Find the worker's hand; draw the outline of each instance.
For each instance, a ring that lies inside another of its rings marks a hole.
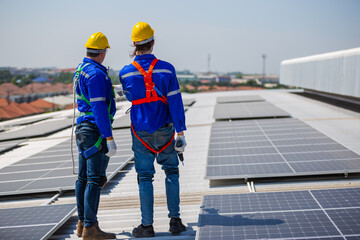
[[[179,153],[183,153],[185,150],[186,145],[187,145],[185,138],[185,136],[183,135],[178,135],[175,141],[175,150]]]
[[[122,85],[112,85],[114,86],[114,90],[121,98],[124,94]]]
[[[105,154],[109,157],[111,157],[115,155],[117,150],[117,147],[113,138],[109,139],[107,137],[106,141],[108,150],[109,151]]]

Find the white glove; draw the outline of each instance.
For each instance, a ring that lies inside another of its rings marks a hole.
[[[120,96],[118,97],[122,97],[124,94],[122,85],[112,85],[114,86],[114,91]]]
[[[178,135],[175,141],[175,150],[180,153],[181,153],[185,151],[185,148],[187,144],[185,138],[185,136],[183,135],[178,136],[180,135]]]
[[[106,140],[108,151],[106,154],[106,156],[111,157],[115,155],[117,150],[117,147],[115,143],[114,139],[110,140],[106,139]]]

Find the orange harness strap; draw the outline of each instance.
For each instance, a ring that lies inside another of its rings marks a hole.
[[[136,61],[133,61],[132,63],[144,77],[145,86],[146,90],[146,97],[141,99],[133,100],[131,105],[135,105],[147,103],[159,101],[161,101],[165,104],[167,104],[167,101],[165,97],[159,97],[155,89],[154,88],[155,85],[152,80],[152,72],[155,66],[158,61],[158,59],[154,59],[151,63],[147,73]],[[158,151],[154,149],[150,146],[137,135],[134,129],[132,123],[131,125],[131,129],[134,134],[146,148],[153,152],[153,153],[158,154],[160,153],[168,147],[172,142],[174,138],[175,134],[175,131],[172,136],[171,140]]]
[[[160,153],[168,147],[172,142],[174,140],[175,132],[174,132],[172,137],[171,140],[158,151],[154,149],[151,147],[137,135],[134,129],[132,123],[131,126],[132,131],[134,134],[140,141],[145,147],[156,154],[159,154]]]
[[[155,85],[152,80],[152,72],[155,66],[158,61],[158,59],[154,59],[151,63],[147,73],[140,65],[140,64],[135,61],[132,62],[132,63],[142,75],[143,75],[145,84],[146,92],[146,97],[141,99],[134,100],[132,101],[132,105],[136,105],[140,104],[153,102],[157,101],[161,101],[167,105],[167,101],[165,97],[159,97],[155,89],[154,88]]]

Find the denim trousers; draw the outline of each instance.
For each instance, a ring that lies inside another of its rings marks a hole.
[[[154,202],[153,185],[152,181],[155,173],[154,164],[154,160],[156,159],[158,164],[162,165],[162,170],[164,170],[166,175],[165,182],[167,202],[168,211],[169,211],[168,217],[179,217],[179,206],[180,202],[179,191],[179,172],[178,167],[179,161],[177,155],[177,153],[174,148],[174,139],[172,142],[167,148],[157,155],[153,152],[145,147],[143,143],[132,133],[132,140],[133,142],[132,149],[134,153],[135,161],[135,167],[138,177],[139,192],[141,208],[141,223],[144,225],[149,225],[153,224],[153,214],[154,210],[153,205]],[[151,134],[145,131],[136,131],[136,134],[145,142],[155,150],[159,150],[170,141],[174,132],[174,126],[169,126],[163,127]]]
[[[79,153],[79,165],[78,178],[76,182],[75,190],[77,203],[78,216],[79,220],[83,221],[86,228],[89,228],[97,222],[97,214],[100,198],[100,192],[102,187],[106,182],[106,171],[109,161],[109,157],[105,155],[107,150],[106,145],[106,140],[103,140],[101,146],[101,150],[92,156],[86,159]],[[94,145],[101,134],[95,124],[86,121],[77,125],[75,133],[76,133],[76,140],[79,152],[83,151]]]

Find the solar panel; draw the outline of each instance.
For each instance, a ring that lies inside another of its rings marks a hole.
[[[312,239],[339,239],[360,238],[360,223],[359,219],[360,211],[360,188],[350,188],[348,189],[334,189],[301,191],[240,194],[218,195],[210,195],[204,196],[198,223],[197,240],[208,239]]]
[[[345,174],[349,173],[360,172],[360,156],[301,121],[297,119],[288,118],[278,119],[249,120],[226,122],[217,122],[213,123],[212,127],[208,153],[208,158],[206,178],[211,179],[236,179],[299,176],[333,174]]]
[[[195,103],[195,99],[193,98],[187,99],[189,98],[185,98],[184,100],[183,98],[183,105],[188,107],[193,105]]]
[[[26,141],[24,140],[12,140],[14,141],[10,141],[0,142],[0,154],[4,152],[8,151],[16,147],[22,143]]]
[[[33,240],[46,239],[49,237],[70,218],[76,209],[76,204],[68,204],[64,205],[41,206],[33,207],[0,209],[0,239],[13,240]]]
[[[57,120],[53,120],[43,121],[39,123],[33,124],[17,130],[11,131],[7,131],[0,133],[0,141],[6,141],[18,139],[22,139],[29,138],[45,136],[51,134],[69,127],[72,126],[72,119],[55,119]]]
[[[130,128],[131,125],[130,114],[126,114],[126,115],[114,120],[113,124],[112,125],[113,129],[119,129],[126,128]]]
[[[221,97],[217,97],[217,103],[219,104],[226,103],[230,103],[247,102],[258,102],[265,101],[264,99],[257,95],[247,95],[245,96],[233,96]]]
[[[63,190],[74,190],[77,176],[72,174],[72,164],[70,148],[70,139],[65,142],[61,143],[46,150],[15,163],[0,170],[0,196],[5,195],[11,195],[31,193],[48,192]],[[116,155],[110,159],[107,171],[107,178],[109,180],[132,159],[133,153],[131,149],[131,137],[129,128],[122,130],[117,130],[113,131],[114,137],[116,141],[118,150]],[[77,174],[77,158],[78,154],[77,147],[74,143],[74,155],[76,167],[75,171]]]
[[[282,117],[289,117],[290,115],[286,112],[280,109],[272,104],[268,102],[247,102],[243,103],[232,103],[218,104],[215,106],[214,117],[217,120],[225,120],[234,119],[232,120],[241,119],[265,118]]]
[[[22,118],[8,122],[5,124],[4,128],[7,129],[11,128],[11,126],[15,126],[24,125],[30,124],[45,120],[50,118],[51,117],[42,115],[35,118],[34,117],[28,118]]]

